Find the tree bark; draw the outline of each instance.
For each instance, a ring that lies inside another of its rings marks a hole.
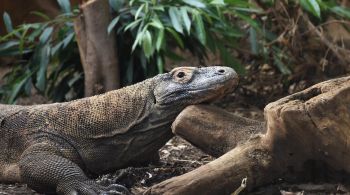
[[[162,182],[151,187],[145,194],[230,194],[238,188],[243,178],[247,176],[247,189],[251,190],[259,186],[279,180],[290,181],[308,181],[322,177],[326,180],[346,182],[350,177],[350,148],[349,144],[350,132],[350,77],[344,77],[317,84],[301,92],[291,95],[269,104],[265,107],[266,133],[260,134],[264,129],[259,130],[255,129],[258,134],[254,136],[248,133],[240,138],[247,141],[239,144],[232,138],[239,134],[236,130],[250,132],[245,127],[250,128],[250,125],[246,125],[245,120],[236,120],[236,117],[232,117],[232,124],[215,129],[221,125],[214,125],[214,134],[220,134],[218,139],[211,135],[210,128],[213,124],[221,122],[214,115],[219,110],[200,106],[185,109],[177,118],[173,127],[173,131],[185,137],[189,141],[194,143],[204,151],[210,151],[208,142],[218,148],[227,146],[227,142],[231,144],[232,150],[215,160],[191,172]],[[205,113],[213,115],[212,119],[208,118],[198,123],[193,111],[194,109],[201,116]],[[203,133],[196,134],[191,131],[198,132],[201,128]],[[234,141],[226,141],[226,136]],[[191,123],[189,118],[193,118],[195,122]],[[224,141],[219,137],[225,137]]]
[[[108,34],[107,30],[111,17],[108,0],[89,0],[81,5],[81,10],[82,14],[76,18],[74,25],[82,63],[84,69],[85,81],[85,96],[91,96],[115,89],[120,87],[120,71],[117,56],[116,39],[113,32]]]

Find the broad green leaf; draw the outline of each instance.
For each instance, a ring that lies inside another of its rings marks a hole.
[[[182,1],[189,5],[199,8],[205,8],[206,6],[202,1],[198,0],[184,0]]]
[[[289,75],[291,74],[291,72],[287,65],[284,64],[281,59],[280,54],[274,54],[274,57],[273,55],[274,62],[275,64],[282,74]],[[277,53],[276,51],[275,53]]]
[[[62,40],[61,42],[57,43],[54,47],[52,47],[51,51],[51,55],[54,56],[57,52],[63,45],[64,44]]]
[[[43,46],[45,47],[40,48],[40,50],[38,54],[40,56],[37,56],[39,61],[39,70],[37,73],[36,81],[36,85],[35,85],[42,93],[45,89],[46,85],[46,77],[47,69],[49,61],[50,55],[50,47],[47,45]]]
[[[159,29],[164,29],[164,26],[158,18],[153,18],[151,23],[148,24],[152,26],[153,26]]]
[[[0,53],[5,50],[6,50],[15,46],[18,46],[20,44],[19,41],[12,40],[10,41],[5,42],[1,44],[0,45]]]
[[[72,76],[74,77],[70,79],[67,83],[69,87],[73,87],[73,86],[76,82],[82,78],[83,73],[76,73]]]
[[[244,0],[225,0],[226,5],[227,4],[230,4],[231,6],[240,7],[244,7],[249,8],[253,6],[251,6],[252,4],[248,2],[250,1]]]
[[[238,12],[235,12],[235,13],[238,17],[242,19],[246,22],[248,23],[253,27],[257,29],[260,29],[258,22],[252,19],[248,16],[240,13],[241,12],[236,11]]]
[[[161,48],[163,44],[164,40],[164,34],[165,34],[163,29],[162,29],[158,31],[158,34],[156,42],[156,50],[159,51],[160,51]]]
[[[251,52],[256,55],[260,54],[259,53],[259,46],[258,42],[257,33],[255,29],[256,28],[250,27],[249,30],[249,40],[251,48]]]
[[[130,8],[132,5],[133,7],[133,2],[134,4],[135,0],[130,0],[129,3]]]
[[[30,78],[31,74],[26,74],[24,75],[23,75],[17,79],[16,78],[16,83],[12,87],[10,96],[8,102],[9,103],[11,104],[14,103],[15,100],[21,90],[24,86],[28,80]]]
[[[164,6],[160,5],[161,6],[152,6],[152,9],[155,10],[163,12],[165,11]]]
[[[157,55],[157,63],[158,73],[160,74],[164,73],[164,63],[162,57],[159,55]]]
[[[22,29],[37,29],[41,27],[42,25],[43,27],[43,23],[32,23],[28,24],[23,24],[20,26],[24,28]]]
[[[33,84],[32,86],[32,81],[31,77],[29,78],[28,79],[25,84],[23,88],[23,90],[27,96],[31,95],[32,89],[31,91]],[[29,70],[28,73],[30,72]]]
[[[124,32],[128,30],[129,29],[134,29],[142,20],[143,19],[138,19],[134,21],[129,24],[124,28]]]
[[[232,8],[237,11],[240,11],[250,13],[254,13],[263,14],[264,12],[264,10],[262,9],[253,8],[251,7],[247,8],[237,7]]]
[[[318,0],[300,0],[300,3],[303,8],[310,12],[315,16],[319,18],[321,17],[321,12],[320,7],[317,1]]]
[[[36,28],[34,27],[32,28],[36,29],[32,32],[31,33],[27,38],[27,40],[31,41],[29,42],[34,42],[37,38],[42,32],[45,28],[46,28],[47,24],[45,24],[41,26],[39,24]]]
[[[71,9],[70,2],[69,0],[57,0],[58,3],[61,9],[64,13],[71,13]]]
[[[139,45],[142,40],[143,36],[143,32],[145,31],[141,31],[141,33],[138,33],[136,37],[132,46],[132,52],[136,49],[137,45]]]
[[[142,4],[137,10],[134,17],[134,20],[136,20],[139,16],[141,12],[145,6],[145,4]]]
[[[331,11],[336,14],[340,16],[345,17],[349,19],[350,19],[350,9],[348,8],[343,7],[339,6],[335,6],[331,8]]]
[[[215,23],[214,26],[209,30],[216,32],[216,33],[224,35],[230,37],[239,37],[237,38],[244,36],[244,34],[239,28],[229,24],[221,24]]]
[[[181,48],[183,49],[184,48],[184,44],[183,41],[177,32],[172,29],[167,27],[166,29],[174,38],[180,47]]]
[[[118,16],[112,20],[108,26],[107,31],[109,35],[113,29],[118,22],[120,18],[120,15]]]
[[[196,33],[197,33],[196,35],[197,37],[201,43],[201,44],[206,45],[206,34],[203,21],[202,16],[198,13],[193,16],[194,18]]]
[[[6,12],[5,11],[3,15],[3,19],[5,26],[5,27],[8,33],[11,33],[13,30],[12,22],[10,17],[8,13]]]
[[[33,12],[29,12],[32,14],[40,17],[47,21],[51,20],[49,19],[51,18],[47,15],[41,12],[35,11],[31,11]]]
[[[188,34],[190,34],[191,26],[191,21],[188,14],[187,9],[185,7],[181,7],[180,10],[182,16],[182,20],[184,24],[184,26]]]
[[[69,33],[71,34],[66,35],[66,36],[63,41],[63,48],[67,47],[67,46],[73,39],[75,35],[75,33],[73,32]]]
[[[51,36],[51,35],[53,31],[53,27],[49,27],[45,29],[41,34],[39,38],[39,40],[41,44],[45,44]]]
[[[174,7],[170,7],[168,13],[169,11],[169,15],[172,25],[176,31],[182,34],[183,34],[183,30],[180,20],[181,22],[180,14],[178,8]]]
[[[119,12],[119,11],[123,6],[123,5],[125,2],[125,0],[109,0],[109,4],[112,8],[114,11]]]
[[[154,50],[152,46],[152,38],[151,33],[147,30],[143,33],[142,44],[143,50],[145,54],[146,58],[148,58],[152,55]]]
[[[224,6],[225,4],[224,0],[213,0],[209,3],[215,5]]]

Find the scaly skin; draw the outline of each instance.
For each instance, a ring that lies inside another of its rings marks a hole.
[[[100,95],[64,103],[29,106],[22,106],[0,105],[0,182],[22,182],[40,192],[56,192],[60,194],[74,194],[129,193],[122,186],[114,185],[106,187],[99,185],[87,177],[85,173],[99,174],[132,165],[140,165],[148,162],[157,154],[159,149],[173,136],[170,129],[171,124],[177,115],[187,106],[213,100],[233,91],[238,82],[237,74],[231,68],[221,67],[194,68],[189,67],[179,67],[168,73],[161,74],[137,84]]]

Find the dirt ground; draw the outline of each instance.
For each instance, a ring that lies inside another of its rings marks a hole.
[[[202,165],[214,160],[214,158],[205,154],[184,140],[179,137],[173,137],[160,151],[160,161],[152,164],[146,167],[129,167],[115,172],[101,176],[95,179],[102,184],[106,184],[116,183],[124,185],[133,193],[138,194],[153,185],[169,178],[186,173]],[[263,120],[263,109],[266,104],[287,95],[301,90],[320,80],[302,80],[294,81],[286,86],[282,84],[285,78],[277,76],[270,76],[275,74],[275,70],[268,65],[262,65],[258,67],[246,67],[251,69],[248,75],[242,78],[239,88],[233,93],[219,101],[212,104],[225,109],[238,115],[258,120]],[[339,183],[307,183],[291,184],[285,183],[282,179],[273,184],[259,188],[249,194],[268,194],[280,194],[284,195],[299,194],[310,194],[314,195],[319,194],[350,194],[349,187]],[[10,195],[39,194],[21,184],[14,184],[8,185],[4,184],[0,184],[0,195]],[[20,99],[17,104],[36,104],[48,102],[47,100],[38,95],[32,97]],[[242,194],[248,194],[243,191]]]

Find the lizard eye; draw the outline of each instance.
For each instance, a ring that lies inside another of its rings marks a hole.
[[[186,83],[190,81],[193,75],[194,68],[190,67],[180,67],[175,69],[171,72],[171,73],[173,80],[174,81],[178,83]]]
[[[183,72],[178,72],[176,76],[179,78],[183,78],[186,74]]]

